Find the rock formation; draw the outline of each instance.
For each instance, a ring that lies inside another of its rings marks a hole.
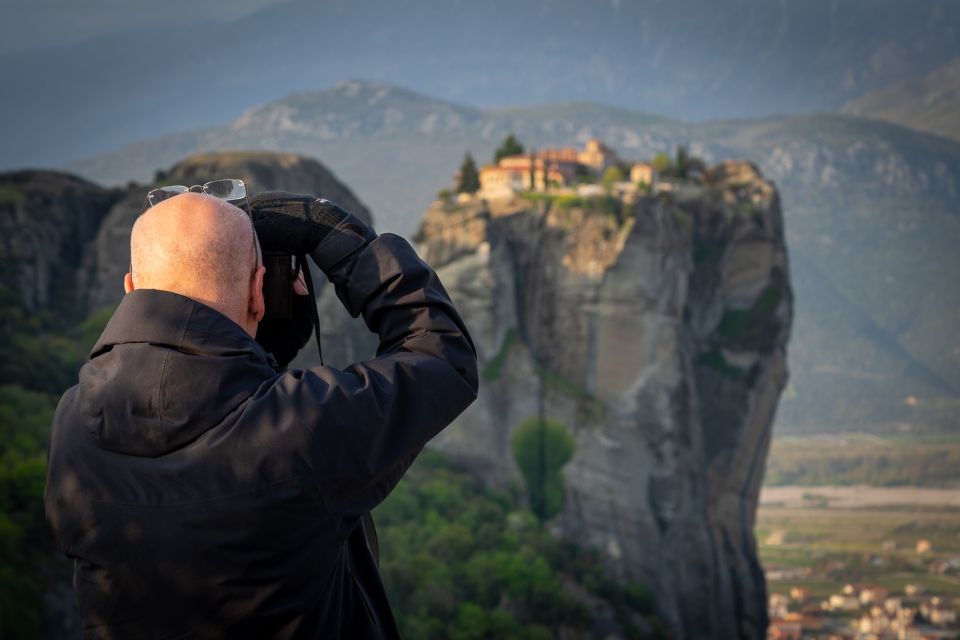
[[[72,175],[50,171],[19,171],[0,175],[0,261],[4,286],[17,293],[28,309],[54,308],[60,311],[75,307],[82,302],[78,293],[78,273],[86,246],[95,236],[105,214],[122,193],[116,190],[110,191]]]
[[[576,444],[573,456],[563,468],[563,503],[547,525],[558,534],[599,550],[617,576],[645,584],[654,593],[663,617],[684,638],[763,638],[767,623],[765,585],[752,533],[777,399],[787,380],[786,345],[792,320],[793,302],[778,193],[750,162],[724,162],[708,169],[702,180],[685,182],[655,196],[640,195],[625,202],[608,198],[538,197],[534,200],[436,202],[428,211],[416,238],[424,258],[434,266],[465,316],[478,348],[484,378],[478,401],[434,442],[496,486],[523,483],[510,441],[518,425],[547,421],[564,425]]]

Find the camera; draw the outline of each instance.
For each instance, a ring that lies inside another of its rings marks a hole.
[[[263,256],[263,263],[266,269],[264,277],[263,290],[266,311],[265,318],[272,319],[291,319],[293,315],[294,258],[292,254],[275,251],[264,251]]]

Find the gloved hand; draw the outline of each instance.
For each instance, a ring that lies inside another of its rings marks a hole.
[[[279,369],[285,369],[301,349],[309,340],[314,330],[313,313],[314,302],[308,294],[301,272],[297,279],[292,300],[292,318],[266,317],[259,323],[255,339],[267,352],[272,354]]]
[[[310,255],[321,269],[326,269],[342,256],[337,255],[324,255],[315,253],[320,244],[338,227],[369,240],[377,235],[370,228],[357,218],[332,202],[312,196],[282,191],[265,191],[250,198],[250,210],[261,246],[266,251],[282,251],[296,255]],[[339,253],[338,243],[331,237],[332,254]]]

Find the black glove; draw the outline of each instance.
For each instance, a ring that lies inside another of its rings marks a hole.
[[[258,326],[255,340],[268,352],[272,354],[279,369],[285,369],[301,349],[309,340],[314,330],[314,302],[310,295],[302,295],[294,294],[292,300],[292,318],[267,317],[262,320]]]
[[[311,254],[319,243],[350,214],[332,202],[311,195],[297,194],[279,191],[267,191],[249,198],[250,211],[254,221],[256,232],[262,248],[267,251],[274,250],[302,256]]]
[[[299,256],[310,255],[318,266],[326,273],[349,255],[357,251],[378,236],[370,226],[332,202],[312,196],[282,192],[265,192],[250,198],[250,210],[261,245],[266,250],[280,251]]]

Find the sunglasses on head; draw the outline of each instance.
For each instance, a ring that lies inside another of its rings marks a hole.
[[[244,181],[237,179],[223,179],[208,182],[202,185],[185,186],[181,185],[170,185],[151,190],[147,195],[147,208],[152,207],[163,201],[181,194],[189,192],[203,193],[226,201],[238,206],[241,201],[246,204],[247,191]]]
[[[253,225],[253,220],[249,205],[245,183],[239,179],[222,179],[208,182],[202,185],[194,185],[189,187],[182,185],[170,185],[151,190],[146,197],[148,209],[163,201],[187,192],[203,193],[228,202],[244,211],[250,218],[251,225]],[[262,254],[254,232],[254,246],[256,257],[254,271],[263,261]]]

